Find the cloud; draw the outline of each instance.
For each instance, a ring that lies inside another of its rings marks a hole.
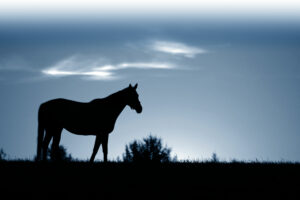
[[[140,69],[173,69],[174,67],[173,65],[165,63],[151,63],[137,62],[135,63],[122,63],[114,66],[110,65],[105,66],[97,68],[95,68],[99,70],[110,71],[119,70],[131,68]]]
[[[137,62],[127,63],[125,62],[114,65],[102,65],[103,60],[83,59],[76,56],[71,57],[67,58],[60,61],[54,65],[46,69],[42,70],[43,74],[54,77],[75,76],[80,76],[95,80],[110,80],[115,79],[119,77],[118,75],[121,70],[130,69],[146,70],[153,69],[173,69],[176,67],[168,63],[144,62]]]
[[[159,41],[155,41],[151,46],[152,49],[156,51],[177,55],[182,55],[189,58],[193,58],[194,57],[198,54],[203,54],[208,52],[205,49],[193,47],[186,45],[182,43],[173,42]]]
[[[174,60],[173,57],[161,57],[157,55],[162,53],[161,52],[174,55],[180,55],[189,59],[194,57],[198,54],[206,53],[207,51],[203,49],[189,46],[185,44],[176,42],[159,41],[155,41],[150,44],[150,49],[148,44],[139,47],[134,45],[132,46],[137,48],[131,49],[131,53],[134,53],[138,59],[134,58],[131,58],[132,62],[122,62],[116,55],[127,55],[127,51],[108,56],[107,58],[113,56],[114,63],[107,59],[99,58],[94,55],[94,57],[90,56],[75,55],[61,60],[52,66],[42,70],[42,74],[53,77],[78,76],[86,78],[84,79],[103,80],[108,80],[119,79],[122,73],[128,73],[127,69],[144,70],[165,70],[180,69],[178,60]],[[149,59],[156,61],[147,62],[143,61],[141,62],[138,60],[151,60]],[[146,49],[145,53],[141,50]],[[173,63],[177,61],[177,65]]]
[[[101,71],[94,69],[93,69],[89,71],[79,71],[63,70],[52,68],[51,68],[41,71],[45,74],[52,76],[60,77],[61,76],[70,76],[74,75],[89,76],[92,78],[97,79],[111,79],[113,78],[113,74],[107,71]]]

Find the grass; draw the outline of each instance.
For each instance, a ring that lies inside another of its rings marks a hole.
[[[261,197],[273,198],[281,197],[285,199],[294,198],[300,187],[300,163],[291,163],[269,162],[265,163],[251,162],[190,162],[184,161],[180,162],[156,164],[139,164],[116,162],[112,162],[106,163],[98,162],[91,164],[87,162],[67,162],[63,163],[41,162],[37,163],[29,161],[19,161],[6,161],[0,163],[1,179],[1,193],[27,194],[31,197],[39,197],[46,194],[50,198],[55,197],[55,194],[71,197],[81,197],[84,199],[106,196],[113,198],[118,198],[123,197],[130,198],[139,197],[168,198],[195,198],[238,199],[248,197],[254,198]]]

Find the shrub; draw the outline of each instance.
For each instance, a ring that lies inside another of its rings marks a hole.
[[[213,153],[212,156],[211,161],[215,163],[219,162],[219,159],[216,153]]]
[[[170,155],[171,149],[167,147],[163,147],[161,139],[151,135],[146,138],[143,139],[143,141],[139,141],[135,140],[125,147],[125,152],[123,155],[123,160],[126,162],[159,162],[157,163],[164,162],[169,162],[171,159]]]
[[[70,161],[74,159],[72,158],[71,154],[68,154],[66,149],[63,145],[59,145],[58,151],[55,154],[52,150],[52,148],[49,148],[48,151],[48,157],[49,157],[51,161]]]
[[[6,159],[7,155],[1,147],[0,152],[0,161],[2,161]]]

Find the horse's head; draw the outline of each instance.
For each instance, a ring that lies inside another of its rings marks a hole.
[[[138,84],[137,84],[134,86],[132,86],[131,83],[127,89],[128,93],[127,91],[127,105],[129,105],[131,109],[137,110],[136,111],[137,113],[141,113],[142,112],[142,108],[141,104],[139,100],[139,96],[137,92],[136,91]]]

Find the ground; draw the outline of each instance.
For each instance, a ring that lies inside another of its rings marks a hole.
[[[214,163],[210,162],[204,163],[176,163],[154,164],[106,163],[96,163],[92,164],[85,162],[53,163],[38,163],[26,161],[10,161],[0,163],[1,177],[1,194],[32,199],[121,199],[189,199],[193,198],[202,199],[292,199],[299,199],[300,195],[298,191],[300,188],[300,164],[288,163]]]

